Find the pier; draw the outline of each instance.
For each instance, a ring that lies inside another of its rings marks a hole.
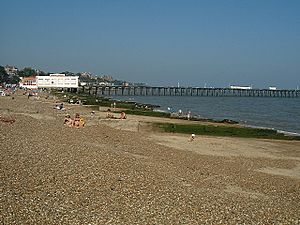
[[[258,89],[250,89],[246,90],[242,89],[220,88],[209,88],[187,87],[161,87],[139,86],[83,86],[76,89],[80,93],[88,93],[91,95],[114,96],[196,96],[219,97],[260,97],[295,98],[300,97],[300,90],[280,90]]]

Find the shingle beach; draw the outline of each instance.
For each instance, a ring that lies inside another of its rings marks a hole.
[[[104,111],[92,116],[89,108],[82,106],[66,105],[67,111],[53,110],[55,100],[45,99],[42,95],[39,99],[29,98],[19,92],[11,96],[0,97],[0,112],[2,116],[16,118],[14,123],[0,122],[0,224],[76,224],[80,225],[113,224],[228,224],[300,224],[300,141],[288,141],[198,136],[194,142],[188,142],[188,136],[147,131],[133,128],[145,118],[129,115],[127,120],[106,120]],[[68,113],[73,116],[77,111],[86,119],[86,127],[79,129],[63,126],[64,116]]]

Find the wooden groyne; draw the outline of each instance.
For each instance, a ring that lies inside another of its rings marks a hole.
[[[113,96],[197,96],[220,97],[268,97],[289,98],[293,98],[300,97],[300,90],[280,90],[258,89],[253,89],[245,90],[241,89],[219,88],[208,88],[186,87],[160,87],[138,86],[84,86],[77,89],[78,92],[83,93],[88,93],[92,95]]]

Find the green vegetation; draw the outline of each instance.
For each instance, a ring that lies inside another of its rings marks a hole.
[[[5,67],[0,66],[0,83],[8,82],[9,78],[9,76],[6,72],[4,68]]]
[[[153,105],[145,104],[140,104],[133,102],[118,101],[111,99],[99,96],[92,95],[88,93],[63,92],[54,89],[50,92],[55,95],[61,99],[66,102],[68,102],[71,100],[75,103],[80,100],[83,105],[88,105],[92,108],[96,109],[99,106],[108,107],[112,107],[112,103],[116,103],[116,107],[119,108],[127,109],[124,113],[131,114],[142,115],[155,116],[166,117],[170,117],[170,113],[164,113],[154,112],[152,111],[153,107]]]
[[[55,90],[51,92],[51,93],[57,96],[61,99],[66,102],[68,102],[71,100],[75,103],[80,100],[84,105],[91,105],[94,107],[92,108],[97,108],[99,106],[107,107],[111,107],[111,104],[117,101],[114,101],[110,99],[98,96],[94,96],[89,94],[83,93],[79,93],[65,92],[63,93]],[[131,109],[135,107],[135,103],[117,102],[117,106],[118,108],[122,108]]]
[[[17,84],[19,81],[20,80],[18,76],[16,75],[11,75],[7,74],[7,73],[4,67],[0,66],[0,84],[2,83],[13,84]]]
[[[33,69],[30,67],[25,67],[24,69],[19,71],[18,73],[19,77],[25,77],[36,76],[38,75],[37,71]]]
[[[220,125],[216,126],[212,125],[206,125],[184,124],[162,123],[154,123],[152,126],[157,127],[166,132],[181,133],[185,133],[190,134],[192,133],[200,135],[224,136],[238,137],[253,138],[263,138],[272,139],[295,140],[300,140],[300,137],[296,136],[286,136],[283,134],[279,133],[275,130],[265,129],[259,129],[243,127],[222,126]]]
[[[90,108],[97,111],[99,106],[107,107],[111,107],[114,102],[116,102],[116,107],[126,109],[121,111],[123,111],[127,114],[136,115],[151,116],[156,117],[171,118],[171,114],[170,113],[160,112],[156,112],[152,110],[152,106],[148,105],[147,104],[147,108],[145,108],[146,104],[137,104],[133,102],[116,101],[114,100],[98,96],[94,96],[89,94],[81,93],[63,92],[54,90],[52,93],[61,99],[65,102],[69,102],[72,99],[74,103],[79,100],[85,105],[89,105]]]

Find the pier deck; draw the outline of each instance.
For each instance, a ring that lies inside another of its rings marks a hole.
[[[293,98],[300,97],[300,90],[280,90],[258,89],[252,89],[246,90],[242,89],[220,88],[209,88],[187,87],[161,87],[139,86],[85,86],[78,88],[78,92],[84,93],[88,93],[92,95],[115,96],[199,96],[222,97],[270,97],[289,98]]]

